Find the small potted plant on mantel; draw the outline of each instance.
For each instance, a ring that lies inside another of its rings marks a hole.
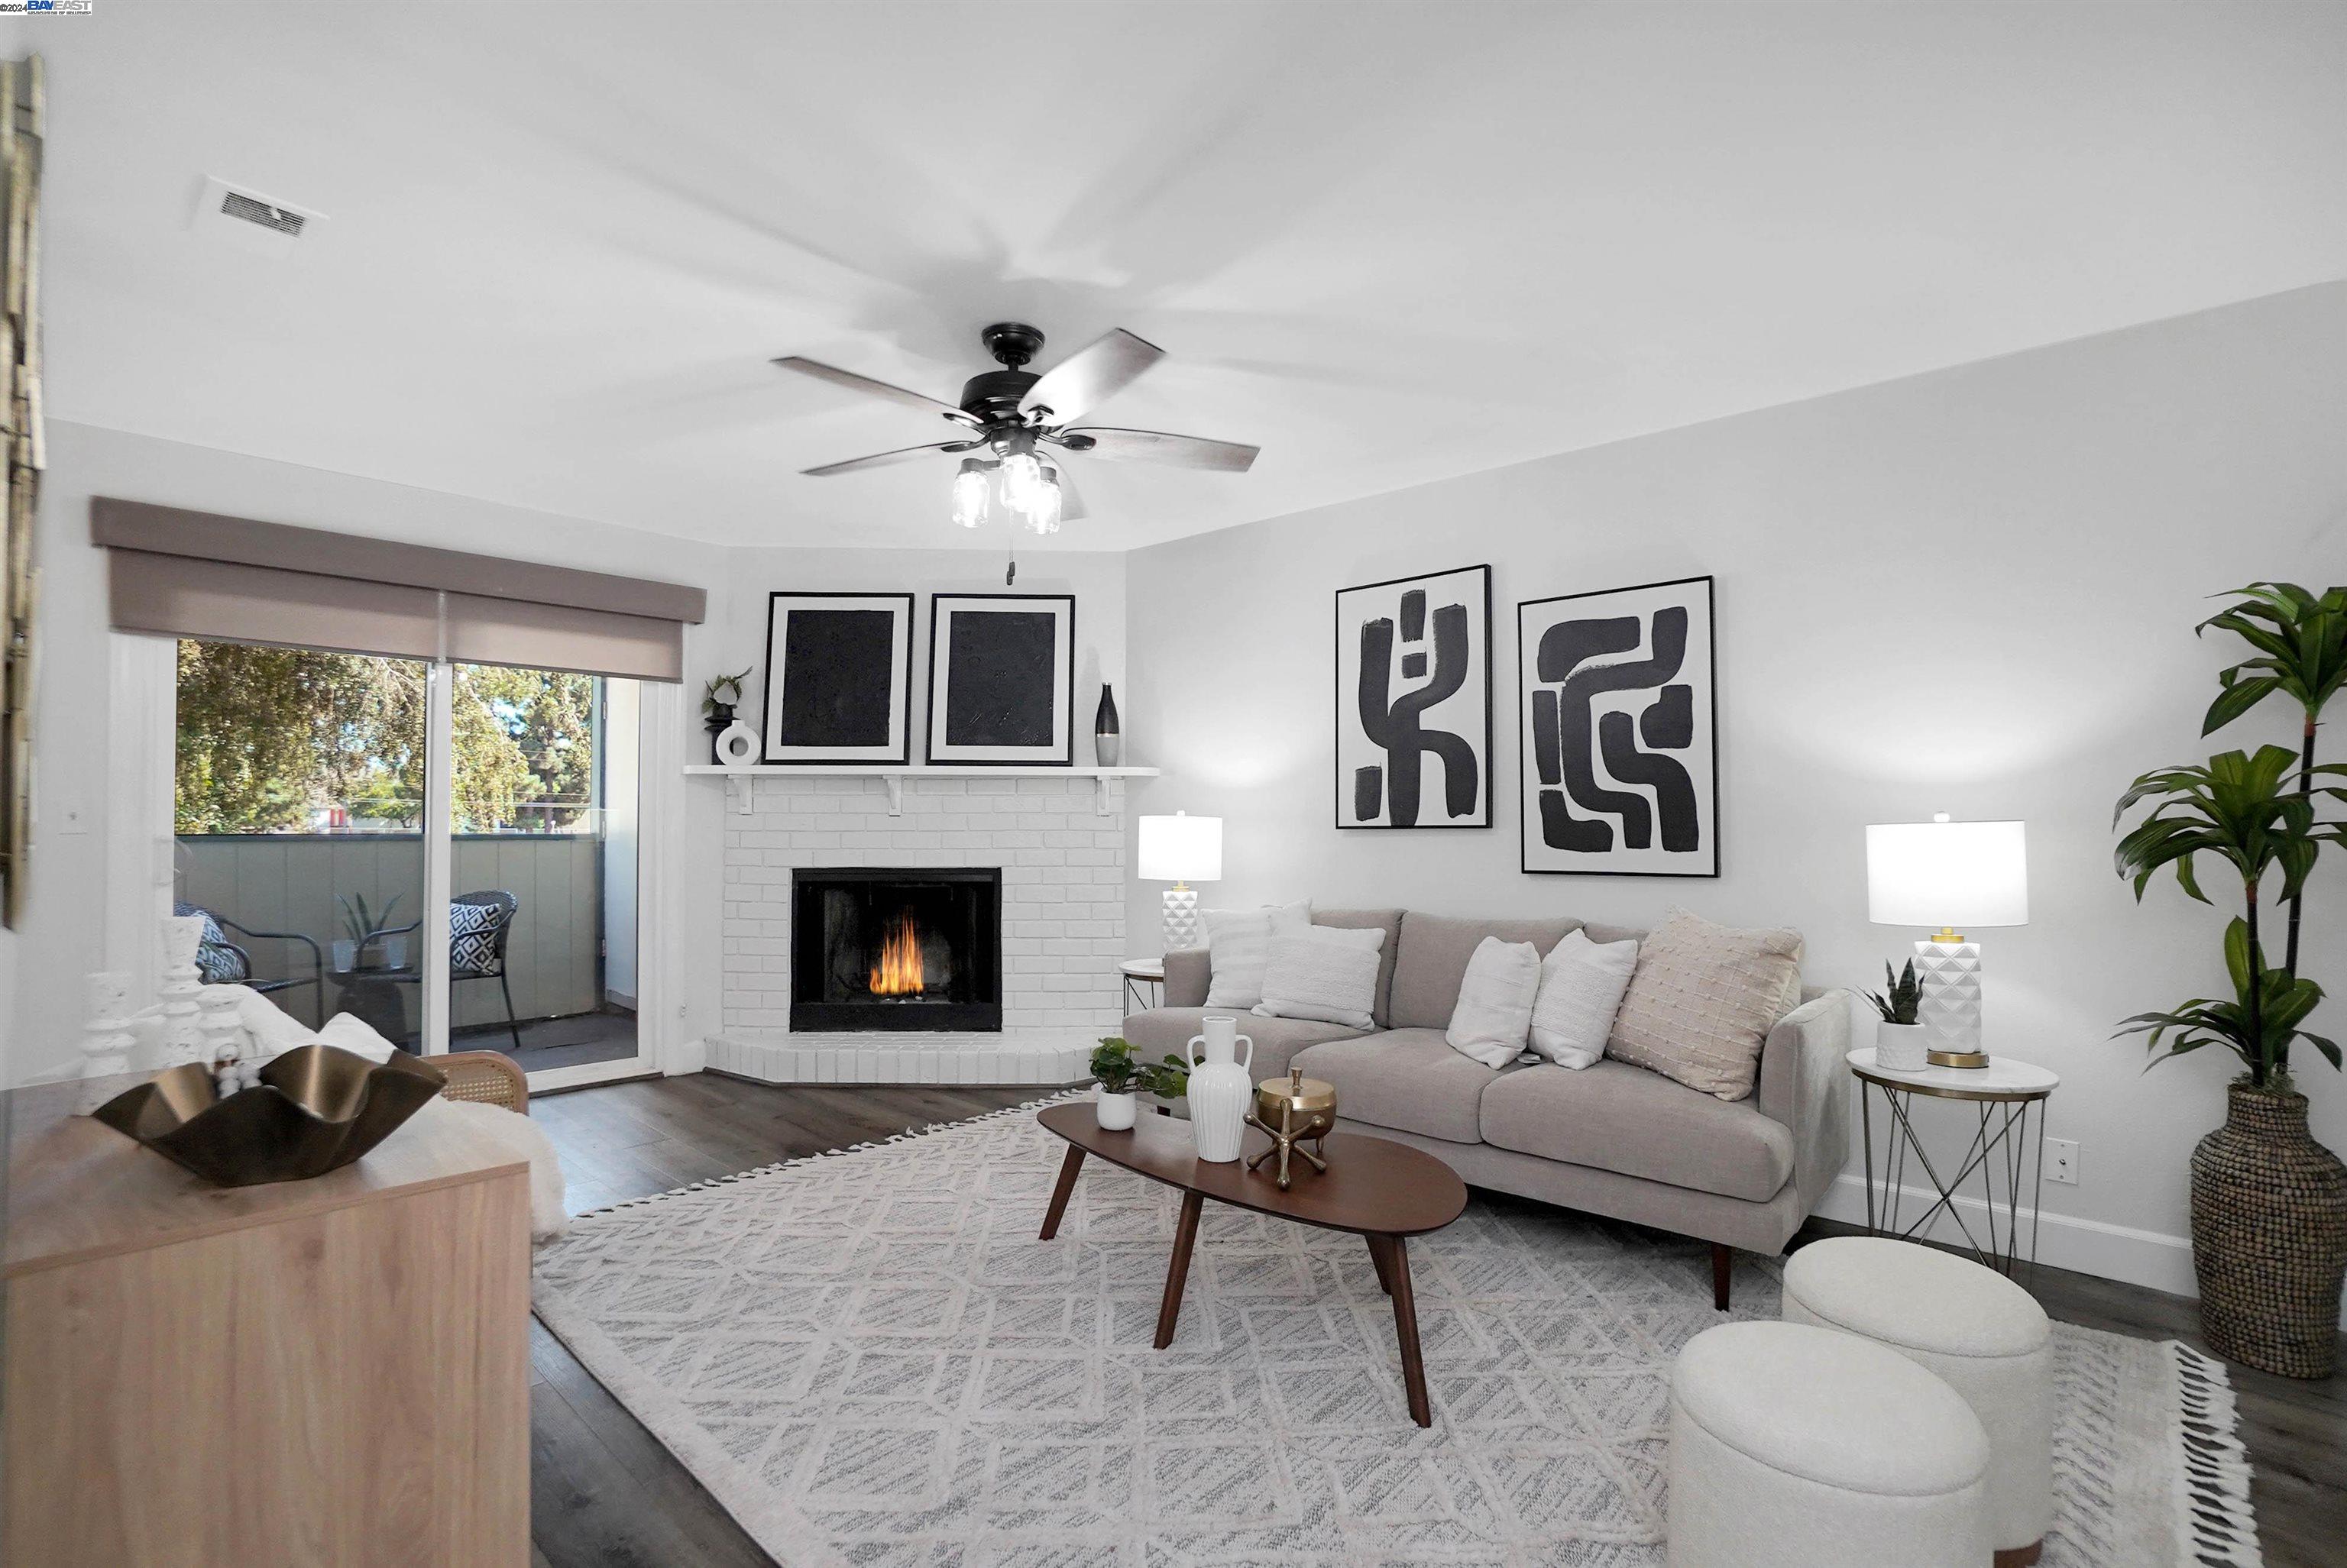
[[[1881,1017],[1877,1028],[1876,1065],[1890,1071],[1920,1071],[1927,1065],[1927,1048],[1924,1043],[1924,1027],[1919,1023],[1920,985],[1911,959],[1895,977],[1885,961],[1886,991],[1865,993]]]
[[[2307,1099],[2291,1079],[2292,1045],[2303,1042],[2338,1069],[2342,1057],[2337,1044],[2304,1027],[2324,999],[2321,984],[2300,972],[2302,892],[2325,844],[2347,849],[2347,826],[2335,815],[2347,767],[2315,764],[2319,712],[2347,678],[2347,586],[2317,596],[2292,584],[2258,583],[2238,592],[2235,603],[2203,624],[2239,635],[2258,655],[2224,671],[2201,733],[2209,735],[2279,693],[2302,712],[2301,749],[2271,745],[2141,775],[2117,804],[2113,824],[2147,799],[2153,809],[2122,836],[2114,860],[2139,900],[2154,873],[2170,866],[2184,892],[2205,904],[2195,858],[2207,853],[2242,901],[2222,941],[2230,993],[2127,1018],[2120,1033],[2147,1034],[2154,1063],[2214,1044],[2236,1054],[2246,1070],[2229,1084],[2227,1121],[2198,1144],[2190,1158],[2190,1226],[2204,1337],[2219,1355],[2288,1377],[2327,1378],[2335,1368],[2342,1277],[2347,1277],[2347,1166],[2310,1135]],[[2282,962],[2272,965],[2266,893],[2274,881],[2288,910]]]
[[[723,763],[725,759],[716,749],[718,737],[735,721],[737,706],[742,699],[744,682],[752,671],[746,669],[737,675],[717,677],[705,684],[703,703],[704,727],[711,738],[712,762]]]

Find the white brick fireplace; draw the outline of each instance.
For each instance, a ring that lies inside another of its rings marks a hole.
[[[1051,1084],[1079,1079],[1096,1037],[1114,1033],[1123,1013],[1119,962],[1125,955],[1125,812],[1123,779],[1086,775],[961,777],[917,770],[892,778],[763,772],[730,778],[723,847],[723,1032],[710,1041],[708,1067],[768,1082]],[[999,1033],[807,1033],[790,1030],[793,871],[802,868],[1000,867],[1002,1030]]]

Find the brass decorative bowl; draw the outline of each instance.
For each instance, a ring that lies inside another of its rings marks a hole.
[[[439,1072],[420,1059],[397,1051],[383,1064],[330,1045],[313,1044],[285,1052],[260,1069],[260,1084],[222,1099],[209,1067],[200,1064],[174,1067],[107,1102],[93,1113],[96,1118],[208,1181],[229,1187],[311,1178],[355,1162],[441,1092],[445,1081]]]
[[[1257,1086],[1254,1106],[1245,1121],[1272,1137],[1272,1146],[1247,1162],[1250,1171],[1276,1156],[1276,1181],[1283,1192],[1291,1186],[1290,1156],[1299,1156],[1317,1170],[1326,1172],[1325,1140],[1336,1121],[1337,1092],[1331,1084],[1302,1077],[1300,1070],[1292,1070],[1287,1077],[1263,1080]],[[1316,1145],[1312,1151],[1299,1146],[1307,1140]]]

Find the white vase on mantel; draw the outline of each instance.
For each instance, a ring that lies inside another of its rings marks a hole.
[[[1877,1025],[1876,1065],[1883,1070],[1903,1072],[1922,1072],[1928,1064],[1929,1028],[1922,1023],[1907,1024],[1881,1022]]]
[[[1252,1040],[1238,1033],[1235,1017],[1211,1015],[1202,1019],[1202,1033],[1191,1038],[1184,1049],[1189,1071],[1187,1095],[1198,1159],[1210,1163],[1229,1163],[1238,1160],[1245,1131],[1245,1119],[1253,1093],[1251,1075]],[[1247,1048],[1245,1062],[1236,1059],[1236,1046],[1243,1042]],[[1196,1048],[1204,1045],[1204,1061],[1198,1059]]]

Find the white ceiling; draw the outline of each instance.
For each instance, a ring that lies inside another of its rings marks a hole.
[[[1038,368],[1115,324],[1153,340],[1170,357],[1100,420],[1260,443],[1265,455],[1245,477],[1091,462],[1074,465],[1093,514],[1058,543],[1107,548],[1173,537],[2347,276],[2347,6],[1486,5],[156,5],[105,0],[94,15],[11,22],[5,47],[47,54],[52,109],[46,263],[50,415],[715,542],[993,546],[945,523],[948,464],[808,480],[798,468],[943,436],[919,414],[770,370],[771,356],[799,352],[948,398],[985,362],[976,329],[1010,316],[1051,335]],[[215,174],[329,216],[284,261],[260,259],[191,226],[200,189]]]

